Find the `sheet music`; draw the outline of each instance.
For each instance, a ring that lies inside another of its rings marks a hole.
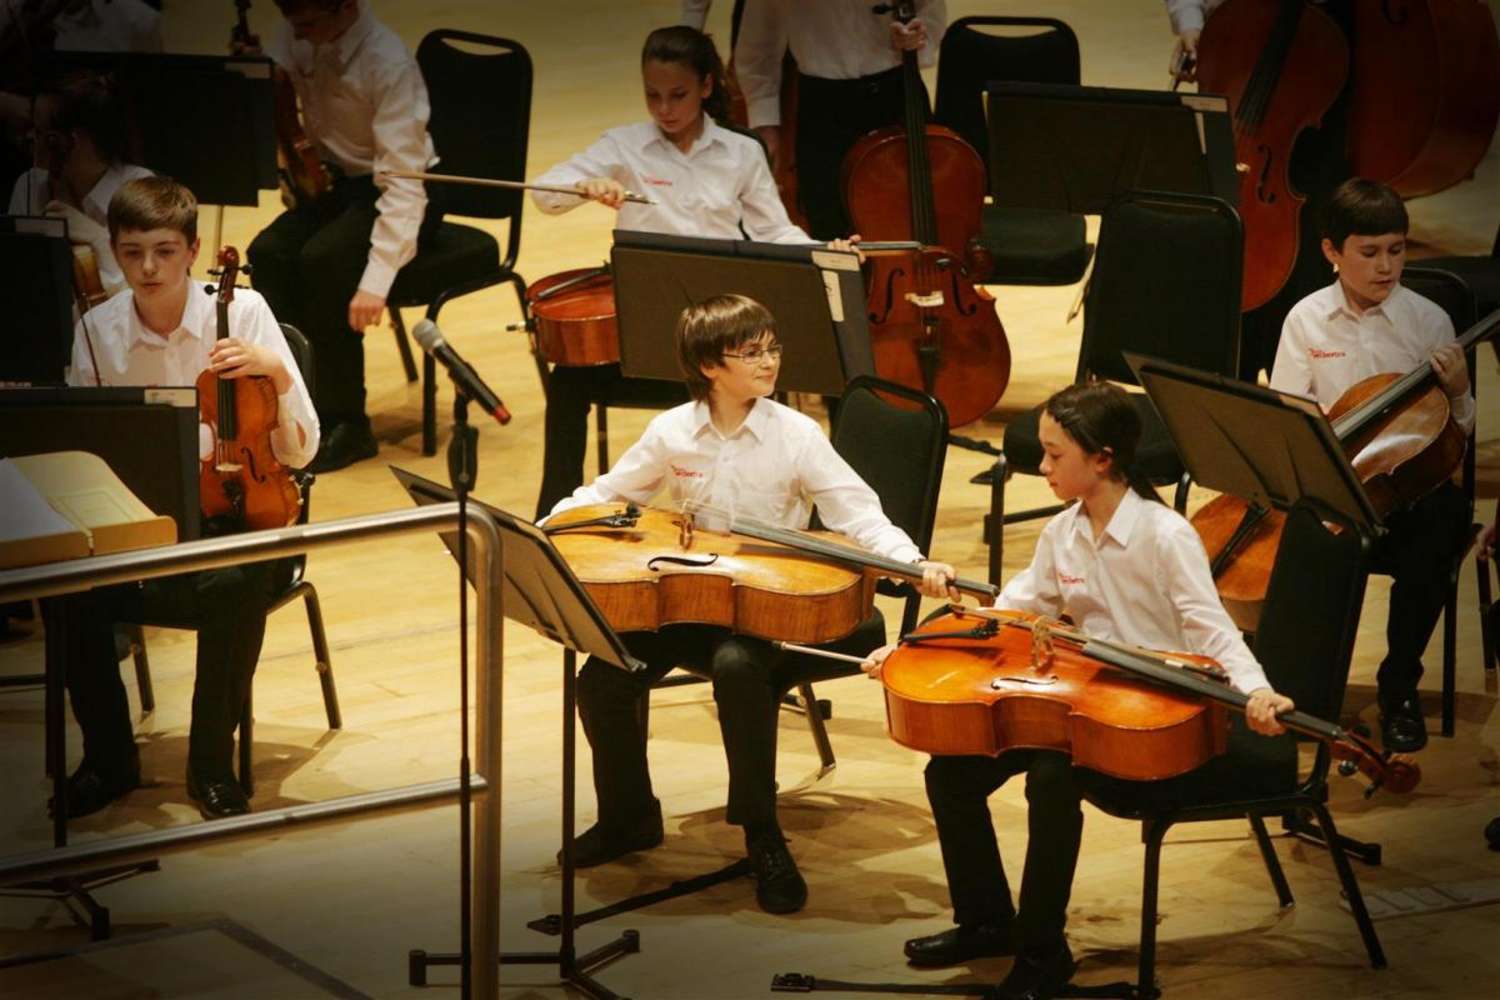
[[[0,541],[11,541],[77,532],[78,528],[50,505],[43,496],[12,460],[0,458],[0,526]]]

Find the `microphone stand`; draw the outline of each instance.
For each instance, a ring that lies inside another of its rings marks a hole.
[[[460,759],[459,763],[460,869],[460,942],[461,997],[466,1000],[472,997],[472,949],[471,945],[472,859],[471,829],[472,795],[469,744],[467,583],[468,579],[467,548],[468,496],[477,475],[477,430],[467,422],[469,398],[462,387],[455,382],[452,435],[447,456],[450,481],[458,502],[457,543],[457,560],[459,572],[460,620]]]

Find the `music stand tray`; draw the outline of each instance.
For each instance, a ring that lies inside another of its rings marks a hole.
[[[674,334],[682,308],[717,294],[740,293],[763,303],[776,319],[777,334],[785,349],[778,379],[778,390],[839,396],[850,379],[874,373],[862,277],[856,255],[813,245],[791,245],[675,236],[616,230],[611,254],[623,373],[630,376],[679,382],[682,378]]]
[[[558,964],[559,978],[597,1000],[615,1000],[619,996],[592,978],[588,971],[616,956],[640,951],[639,933],[631,928],[612,941],[579,958],[574,945],[575,917],[573,844],[574,840],[574,792],[576,773],[576,678],[578,653],[594,656],[628,671],[646,669],[628,650],[542,530],[525,519],[470,498],[493,517],[502,537],[504,617],[534,629],[564,646],[562,818],[561,944],[557,951],[502,953],[501,964]],[[451,502],[456,496],[452,489],[394,466],[390,469],[417,505]],[[425,985],[428,966],[460,964],[459,954],[431,954],[416,948],[409,953],[408,975],[411,986]],[[439,533],[447,549],[456,556],[458,540],[455,531]]]

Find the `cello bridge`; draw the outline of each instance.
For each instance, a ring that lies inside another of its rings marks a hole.
[[[1030,664],[1032,672],[1039,676],[1046,676],[1052,672],[1055,649],[1051,621],[1039,617],[1032,624],[1031,629],[1032,639],[1030,653]]]
[[[679,547],[684,550],[690,550],[693,544],[695,520],[694,515],[690,513],[685,513],[677,523],[679,528]]]
[[[943,292],[939,290],[926,293],[908,292],[904,297],[908,302],[919,308],[930,309],[938,309],[944,306],[945,300]]]

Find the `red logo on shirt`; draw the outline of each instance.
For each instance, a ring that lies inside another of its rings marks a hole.
[[[690,469],[677,466],[675,464],[670,466],[673,475],[679,478],[695,478],[699,479],[703,478],[703,473]]]
[[[1329,359],[1342,358],[1346,356],[1345,352],[1341,351],[1337,351],[1323,350],[1315,348],[1309,348],[1308,351],[1310,357],[1314,359]]]
[[[1077,585],[1085,583],[1085,578],[1081,576],[1075,576],[1059,571],[1058,576],[1061,583],[1071,585]]]
[[[674,186],[673,180],[642,174],[642,180],[647,184],[657,186]]]

